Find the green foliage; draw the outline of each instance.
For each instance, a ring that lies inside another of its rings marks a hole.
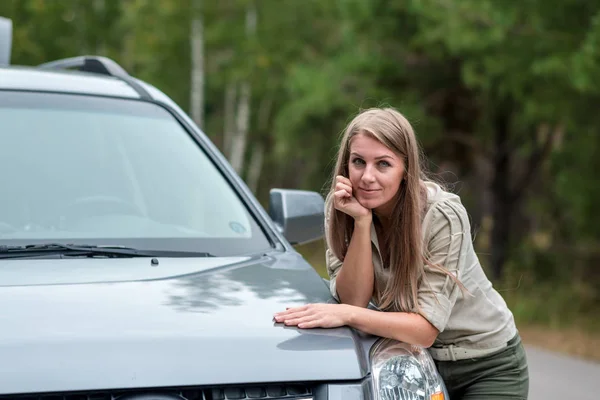
[[[264,202],[272,186],[323,190],[329,178],[340,134],[353,114],[367,107],[389,105],[399,108],[413,124],[436,173],[450,168],[460,182],[461,195],[470,206],[482,253],[498,251],[488,241],[490,205],[503,197],[490,190],[498,155],[509,154],[507,195],[514,201],[509,210],[520,223],[511,225],[507,267],[508,280],[520,273],[532,278],[530,289],[541,278],[538,294],[557,299],[556,311],[571,295],[582,299],[581,310],[600,305],[596,295],[587,295],[578,282],[588,280],[593,294],[600,279],[598,253],[600,234],[596,210],[600,200],[600,184],[597,178],[600,116],[596,109],[600,95],[600,4],[591,1],[491,0],[331,0],[229,0],[213,1],[177,0],[5,0],[0,3],[0,15],[14,19],[13,64],[34,65],[58,58],[94,53],[113,58],[133,74],[159,87],[186,109],[190,109],[190,27],[193,16],[201,15],[204,21],[206,130],[219,146],[223,143],[225,91],[228,85],[248,82],[252,89],[249,159],[256,143],[265,147],[265,158],[257,194]],[[509,108],[507,141],[499,144],[497,117]],[[246,13],[255,6],[257,18],[256,34],[247,34]],[[525,303],[528,308],[517,312],[529,318],[540,315],[541,304]],[[563,292],[551,292],[551,281],[571,282]],[[551,132],[557,132],[546,152],[542,149]]]

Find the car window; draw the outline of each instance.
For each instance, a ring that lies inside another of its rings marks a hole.
[[[0,93],[0,171],[0,185],[3,194],[0,198],[0,240],[40,240],[63,241],[69,239],[128,244],[137,241],[137,247],[154,247],[200,250],[224,254],[244,253],[269,247],[268,241],[247,208],[225,178],[194,140],[169,112],[157,105],[140,101],[54,94]]]

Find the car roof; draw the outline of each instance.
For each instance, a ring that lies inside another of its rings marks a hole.
[[[139,92],[126,81],[118,77],[88,72],[83,72],[67,70],[46,70],[33,67],[9,66],[0,67],[0,90],[11,90],[34,91],[55,92],[109,96],[131,98],[138,98],[142,97]]]

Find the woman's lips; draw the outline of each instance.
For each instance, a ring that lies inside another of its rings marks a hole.
[[[369,189],[359,188],[359,190],[368,195],[370,194],[374,194],[380,191],[380,189]]]

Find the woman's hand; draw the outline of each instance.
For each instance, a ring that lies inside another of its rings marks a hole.
[[[282,312],[276,313],[274,316],[275,321],[290,326],[297,326],[300,328],[333,328],[348,325],[353,307],[345,304],[310,304],[308,305],[289,308]]]
[[[336,178],[336,183],[334,195],[334,207],[338,210],[348,214],[356,220],[371,216],[371,210],[362,206],[354,196],[351,181],[347,178],[338,175]]]

